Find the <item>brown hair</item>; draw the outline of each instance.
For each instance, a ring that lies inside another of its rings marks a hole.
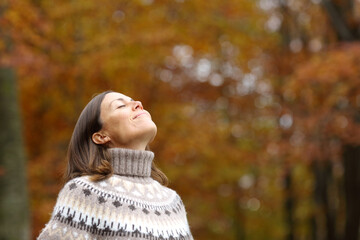
[[[90,175],[93,181],[98,181],[109,178],[113,173],[112,167],[109,161],[110,157],[107,150],[107,146],[95,144],[92,140],[92,134],[102,129],[102,123],[100,118],[101,104],[106,94],[113,91],[106,91],[95,96],[85,107],[81,113],[74,129],[69,145],[67,155],[67,168],[64,177],[65,182],[77,177],[86,175]],[[166,176],[161,170],[157,168],[153,161],[151,168],[151,177],[163,185],[168,185],[168,180]]]

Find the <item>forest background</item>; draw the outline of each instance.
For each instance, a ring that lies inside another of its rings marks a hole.
[[[170,186],[181,195],[187,208],[189,222],[195,239],[274,239],[295,240],[306,239],[359,240],[360,200],[360,42],[360,0],[138,0],[127,1],[61,0],[5,0],[0,3],[0,77],[1,81],[0,108],[1,141],[0,150],[0,239],[34,239],[49,219],[61,186],[61,176],[64,170],[67,145],[80,112],[94,94],[110,89],[124,93],[143,103],[158,127],[158,134],[151,146],[156,155],[155,160],[171,181]]]

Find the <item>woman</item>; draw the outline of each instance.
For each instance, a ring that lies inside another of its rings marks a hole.
[[[145,150],[150,142],[154,139],[157,129],[148,112],[144,110],[142,104],[120,93],[114,92],[104,92],[93,98],[87,105],[82,112],[75,127],[68,149],[68,164],[65,176],[66,184],[60,192],[50,220],[39,236],[38,239],[142,239],[193,239],[189,228],[183,203],[176,192],[166,187],[168,178],[153,164],[154,153],[150,151]]]

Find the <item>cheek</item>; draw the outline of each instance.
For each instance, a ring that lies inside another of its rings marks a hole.
[[[109,131],[110,135],[116,134],[114,135],[122,134],[120,133],[126,131],[127,127],[129,124],[129,119],[125,116],[120,115],[116,115],[109,118],[107,122],[106,120],[106,129]]]
[[[124,131],[129,128],[130,122],[128,118],[124,117],[120,117],[116,119],[113,122],[113,127],[120,130]]]

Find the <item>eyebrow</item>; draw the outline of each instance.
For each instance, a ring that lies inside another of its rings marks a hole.
[[[114,101],[121,101],[125,102],[125,99],[123,98],[118,98],[116,99],[111,101],[109,105],[111,108],[111,106]],[[131,97],[130,100],[130,101],[134,101]]]

